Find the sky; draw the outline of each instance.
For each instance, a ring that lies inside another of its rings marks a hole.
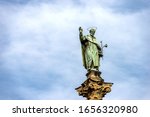
[[[97,27],[96,33],[95,35],[99,43],[101,41],[108,44],[108,48],[104,48],[104,59],[99,62],[101,62],[100,71],[101,69],[103,79],[107,82],[113,82],[112,92],[105,96],[104,100],[146,100],[150,99],[150,92],[149,94],[150,86],[150,46],[149,48],[150,41],[149,36],[150,38],[150,0],[74,0],[0,0],[0,99],[3,100],[82,100],[86,99],[80,96],[74,89],[86,80],[85,74],[87,73],[82,64],[81,47],[78,28],[82,26],[84,35],[89,33],[87,29],[93,26]]]

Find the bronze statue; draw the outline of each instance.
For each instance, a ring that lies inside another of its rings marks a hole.
[[[102,48],[104,47],[100,47],[100,46],[97,41],[95,36],[94,35],[96,31],[96,29],[94,28],[90,28],[89,33],[91,34],[84,36],[83,35],[83,30],[80,26],[79,28],[79,36],[81,44],[82,51],[83,65],[88,71],[93,70],[97,70],[97,71],[99,70],[100,62],[100,57],[103,57]],[[106,45],[105,46],[106,48]]]
[[[103,47],[102,41],[99,43],[101,43],[101,47],[98,43],[95,36],[94,35],[96,31],[96,29],[94,28],[90,28],[89,33],[91,34],[83,36],[83,30],[80,26],[79,28],[79,36],[81,44],[82,55],[83,61],[83,65],[87,71],[87,75],[86,73],[87,79],[81,84],[82,85],[76,88],[76,89],[79,94],[80,95],[87,98],[89,100],[102,100],[102,99],[107,93],[111,92],[111,88],[113,84],[113,83],[108,82],[104,82],[104,80],[101,76],[101,72],[99,71],[100,63],[100,57],[103,57],[103,48],[108,46],[107,45],[106,43]]]

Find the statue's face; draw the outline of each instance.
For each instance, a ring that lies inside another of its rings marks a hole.
[[[95,32],[95,30],[93,29],[90,30],[90,35],[93,36],[94,36]]]

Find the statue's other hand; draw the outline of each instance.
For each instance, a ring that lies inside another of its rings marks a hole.
[[[103,54],[101,54],[100,57],[103,57]]]
[[[100,52],[99,51],[99,56],[102,57],[103,57],[103,54]]]
[[[79,32],[83,32],[83,31],[82,27],[79,27]]]

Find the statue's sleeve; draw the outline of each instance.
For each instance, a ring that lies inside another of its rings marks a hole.
[[[79,36],[81,43],[84,37],[82,32],[81,33],[80,31]]]
[[[85,35],[84,37],[82,32],[80,32],[79,36],[81,44],[84,45],[84,43],[85,43],[87,39]]]
[[[79,36],[81,44],[82,56],[83,66],[86,68],[85,53],[85,44],[86,36],[83,36],[83,33],[81,32],[80,31]]]
[[[95,43],[97,47],[100,58],[101,57],[103,56],[102,48],[100,46],[97,42],[96,40],[96,43]]]
[[[102,49],[99,45],[100,44],[97,44],[98,52],[99,52],[99,56],[102,57],[103,56]]]

